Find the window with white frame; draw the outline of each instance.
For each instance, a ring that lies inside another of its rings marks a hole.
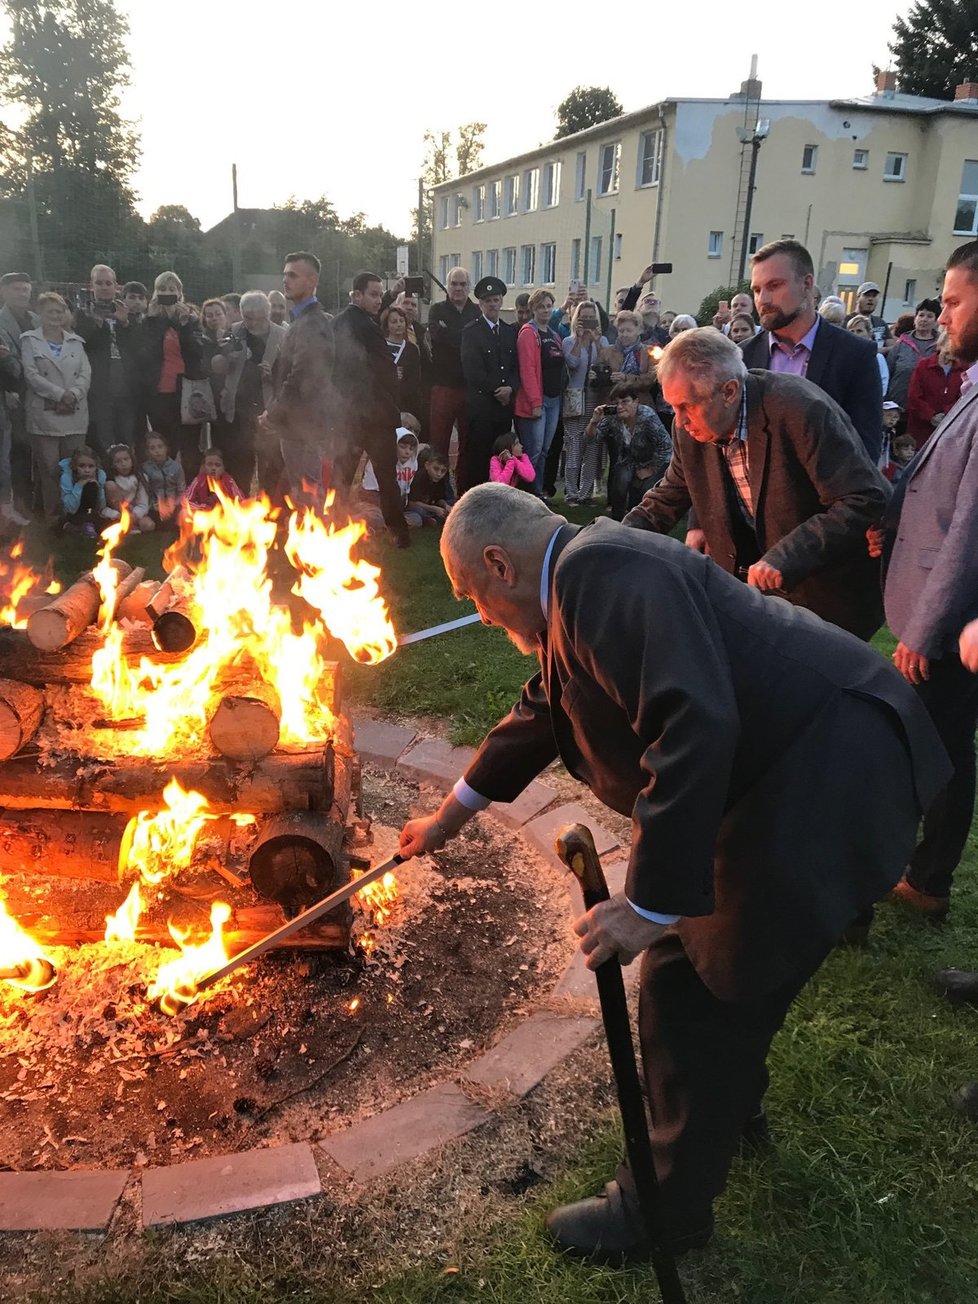
[[[541,260],[541,284],[554,285],[556,278],[556,243],[543,243],[540,250]]]
[[[481,222],[485,220],[486,210],[486,188],[484,184],[473,187],[473,222]]]
[[[543,183],[542,206],[546,208],[557,206],[559,199],[561,165],[559,161],[546,163],[543,169]]]
[[[448,229],[450,225],[450,199],[448,195],[440,197],[439,206],[440,225],[441,229]]]
[[[441,255],[439,258],[439,279],[444,285],[447,281],[449,266],[448,255]]]
[[[723,249],[723,239],[724,233],[721,231],[710,231],[708,239],[708,257],[713,258],[718,258],[722,257]]]
[[[571,247],[570,276],[571,280],[581,280],[581,264],[582,242],[580,238],[577,238],[572,241]]]
[[[530,168],[523,173],[522,184],[522,206],[524,212],[535,211],[539,205],[539,168]]]
[[[853,153],[852,168],[855,170],[865,170],[868,168],[869,154],[869,149],[855,149]]]
[[[814,174],[816,169],[818,146],[811,144],[806,144],[803,148],[801,171],[805,174]]]
[[[575,180],[575,200],[579,201],[584,199],[586,191],[586,152],[579,152],[576,159]]]
[[[954,220],[954,234],[974,236],[978,233],[978,160],[964,160],[960,189]]]
[[[660,179],[663,133],[661,128],[641,133],[639,140],[637,186],[642,187],[657,185]]]
[[[535,245],[523,245],[520,252],[520,265],[521,281],[524,286],[534,285],[535,275],[535,269],[536,249]]]
[[[899,152],[887,152],[883,175],[884,181],[904,181],[906,177],[908,154]]]
[[[485,275],[497,277],[499,274],[499,253],[497,249],[491,249],[486,251],[485,264]]]
[[[516,256],[517,252],[515,247],[508,247],[503,249],[503,279],[507,285],[515,285],[516,281]]]
[[[614,237],[613,258],[616,260],[620,260],[622,256],[622,233],[616,233]]]
[[[507,217],[518,213],[519,202],[520,180],[518,175],[513,175],[506,178],[504,184],[504,212]]]
[[[749,234],[748,247],[748,254],[753,255],[763,246],[764,240],[763,233],[755,233]]]
[[[588,272],[591,285],[600,285],[602,269],[602,236],[592,236],[590,247],[590,263]]]
[[[496,180],[489,183],[488,198],[488,215],[490,220],[499,218],[501,215],[501,190],[502,184],[500,180]]]
[[[917,282],[915,278],[905,280],[905,290],[903,300],[905,304],[915,304],[917,295]]]
[[[615,193],[619,190],[620,151],[620,142],[601,146],[599,161],[598,194],[603,195]]]
[[[461,225],[461,217],[462,211],[465,206],[464,196],[460,193],[456,193],[453,198],[453,226],[457,227]]]
[[[461,265],[461,257],[460,253],[453,253],[449,255],[449,270],[453,269]]]
[[[473,251],[471,255],[470,264],[470,275],[473,283],[477,283],[483,278],[483,255],[482,251]]]

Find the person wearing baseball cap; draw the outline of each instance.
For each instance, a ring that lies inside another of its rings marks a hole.
[[[499,277],[485,276],[476,284],[475,291],[481,314],[462,330],[461,361],[466,385],[469,428],[464,465],[461,469],[460,490],[489,480],[489,464],[496,438],[512,429],[514,396],[519,385],[515,327],[499,319],[507,288]]]
[[[880,287],[876,282],[866,281],[858,287],[857,294],[856,309],[846,316],[846,326],[853,317],[859,315],[867,317],[870,321],[872,337],[881,351],[892,344],[892,333],[882,316],[877,315],[876,310],[880,300]]]

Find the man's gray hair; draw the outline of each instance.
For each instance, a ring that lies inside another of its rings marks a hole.
[[[267,295],[263,292],[259,290],[251,290],[242,294],[240,301],[239,308],[242,313],[247,310],[262,309],[266,315],[270,315],[270,301]]]
[[[485,547],[494,544],[517,550],[521,547],[534,544],[567,521],[551,511],[544,502],[533,494],[501,483],[483,483],[467,491],[452,509],[444,525],[440,544],[442,557],[446,562],[450,559],[459,567],[471,571],[477,567]]]
[[[748,372],[740,347],[711,325],[682,332],[667,347],[657,365],[657,377],[660,384],[667,383],[670,378],[681,373],[691,378],[697,388],[701,386],[717,388],[728,380],[744,381]]]

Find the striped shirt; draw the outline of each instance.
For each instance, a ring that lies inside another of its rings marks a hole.
[[[732,480],[751,525],[754,519],[752,494],[749,476],[747,401],[746,386],[743,386],[738,424],[735,433],[726,441],[719,444]]]

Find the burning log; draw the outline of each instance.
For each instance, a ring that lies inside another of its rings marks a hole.
[[[116,602],[115,618],[120,621],[125,620],[133,624],[141,624],[149,626],[154,622],[148,610],[149,606],[161,587],[160,582],[152,580],[143,580],[134,587],[132,591]]]
[[[4,812],[0,819],[0,864],[33,874],[117,884],[119,851],[127,823],[127,816],[68,810],[24,810]]]
[[[225,694],[221,699],[209,723],[209,736],[214,749],[228,759],[239,761],[256,761],[272,752],[279,742],[280,732],[280,705],[276,694],[267,685],[256,684],[249,686],[246,695]]]
[[[135,814],[147,809],[159,809],[161,794],[169,779],[176,778],[182,787],[201,793],[215,811],[239,811],[256,814],[275,814],[291,810],[328,810],[333,798],[334,755],[331,743],[294,752],[278,752],[245,769],[214,759],[159,761],[133,756],[96,760],[59,758],[54,765],[39,767],[32,759],[16,758],[6,762],[0,774],[0,805],[13,810],[70,809]]]
[[[90,684],[92,676],[92,655],[104,645],[102,637],[95,631],[85,632],[64,648],[53,651],[43,651],[32,645],[26,631],[0,628],[0,664],[10,678],[41,687],[56,684]],[[158,663],[180,660],[176,656],[161,654],[153,643],[149,630],[132,629],[124,632],[121,653],[130,667],[136,668],[144,657]]]
[[[266,821],[251,854],[249,868],[252,883],[261,896],[280,903],[289,919],[305,907],[314,904],[349,878],[348,866],[342,854],[343,825],[319,815],[305,812],[291,812]],[[350,913],[348,908],[338,916],[349,923]]]
[[[34,687],[9,679],[0,679],[0,761],[6,760],[17,753],[32,739],[40,724],[44,710],[44,695]]]
[[[28,637],[33,646],[43,651],[56,651],[68,645],[97,620],[101,603],[101,593],[97,583],[90,571],[49,603],[30,615],[27,625]],[[111,564],[122,582],[132,573],[132,567],[120,559],[114,559]]]
[[[145,568],[141,567],[136,567],[124,578],[119,583],[114,594],[113,609],[113,618],[118,619],[120,606],[131,597],[138,587],[144,582]]]
[[[38,944],[48,948],[59,946],[71,947],[101,943],[104,939],[104,926],[47,915],[24,913],[19,917]],[[224,937],[230,951],[237,953],[263,941],[281,925],[281,912],[277,906],[269,903],[235,908],[231,920],[224,930]],[[320,921],[277,941],[268,949],[289,949],[315,951],[348,949],[350,939],[349,926],[328,920]],[[175,947],[175,941],[164,922],[148,920],[137,925],[135,941],[142,943]]]
[[[153,640],[158,650],[171,653],[183,653],[189,651],[197,641],[199,632],[191,617],[192,599],[190,591],[186,586],[191,577],[184,567],[177,567],[162,584],[147,607],[147,613],[152,622]]]

